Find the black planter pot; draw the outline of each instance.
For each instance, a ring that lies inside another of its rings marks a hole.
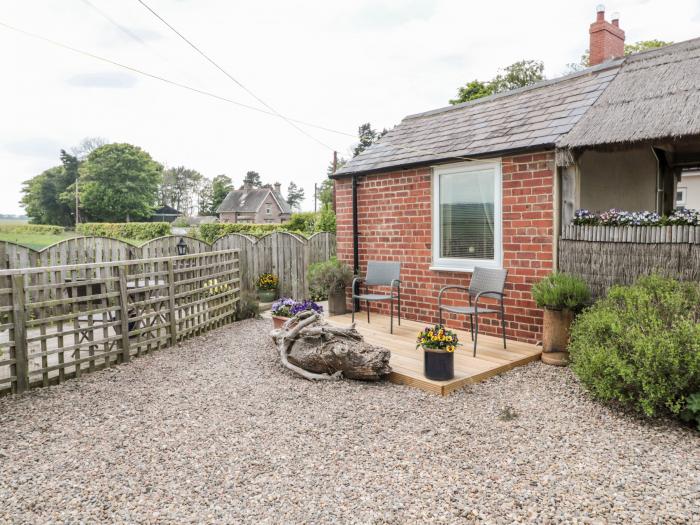
[[[429,350],[424,348],[424,374],[428,379],[441,381],[446,380],[454,379],[454,352],[438,352]]]

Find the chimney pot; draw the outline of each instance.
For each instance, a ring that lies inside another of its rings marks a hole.
[[[619,12],[614,12],[612,15],[612,21],[611,19],[612,25],[614,25],[615,27],[619,27],[619,19],[620,17]]]
[[[596,6],[597,20],[599,22],[604,21],[605,10],[605,6],[603,4],[599,4]]]
[[[274,184],[274,188],[275,192],[280,193],[281,191],[281,184],[279,182],[275,182]]]

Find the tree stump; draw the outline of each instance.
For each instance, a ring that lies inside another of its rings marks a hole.
[[[345,377],[358,380],[375,381],[383,378],[392,371],[389,364],[390,350],[366,343],[362,336],[355,328],[354,324],[348,327],[335,327],[326,322],[321,315],[310,311],[305,311],[288,320],[282,328],[271,332],[272,337],[278,347],[282,364],[287,368],[308,379],[317,380],[330,380]]]

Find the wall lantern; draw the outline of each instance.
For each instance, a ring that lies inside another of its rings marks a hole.
[[[177,252],[178,255],[181,256],[186,255],[188,251],[188,247],[185,241],[184,242],[184,238],[180,238],[180,239],[176,246]]]

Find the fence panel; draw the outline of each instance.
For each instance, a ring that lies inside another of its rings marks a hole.
[[[9,305],[0,307],[0,391],[22,392],[31,386],[45,386],[125,361],[233,321],[240,290],[238,252],[230,250],[172,257],[30,268],[0,271],[0,294]]]
[[[604,295],[611,286],[618,284],[626,285],[631,284],[640,276],[656,273],[677,279],[700,281],[700,227],[688,226],[640,227],[619,227],[570,225],[564,228],[559,244],[559,270],[579,276],[587,281],[595,298]]]

